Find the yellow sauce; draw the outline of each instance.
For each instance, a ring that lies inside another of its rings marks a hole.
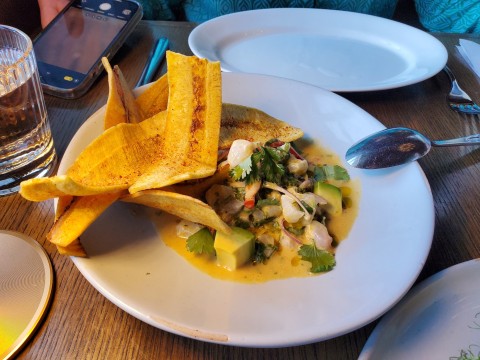
[[[186,239],[181,238],[176,235],[176,225],[180,219],[167,214],[158,214],[152,217],[163,242],[201,271],[217,279],[248,283],[259,283],[279,279],[298,277],[306,277],[318,275],[309,272],[311,264],[300,259],[296,250],[284,248],[269,259],[266,264],[246,265],[234,271],[230,271],[217,265],[214,256],[199,255],[189,252],[186,248]],[[353,205],[343,211],[342,215],[331,219],[327,225],[330,232],[338,243],[347,237],[358,212],[359,194],[359,185],[351,180],[347,185],[350,193],[349,197]],[[303,155],[312,162],[318,164],[341,164],[337,156],[317,146],[307,145],[302,150]]]

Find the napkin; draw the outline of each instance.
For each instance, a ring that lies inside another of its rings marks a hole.
[[[463,57],[467,63],[479,78],[480,76],[480,44],[469,40],[464,39],[460,39],[457,48],[459,52]]]

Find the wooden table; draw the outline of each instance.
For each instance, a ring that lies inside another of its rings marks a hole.
[[[344,336],[313,344],[295,347],[275,349],[240,348],[206,343],[171,334],[143,323],[114,305],[93,288],[82,276],[69,258],[58,255],[55,248],[44,239],[53,221],[53,200],[35,204],[24,200],[18,195],[0,198],[0,228],[22,232],[38,240],[46,249],[52,260],[56,277],[54,298],[45,320],[19,355],[20,359],[260,359],[356,359],[376,323],[368,325]],[[435,203],[436,225],[431,252],[418,280],[423,279],[445,268],[480,256],[480,195],[478,182],[480,178],[480,148],[458,148],[434,149],[420,163],[430,183]],[[460,137],[480,131],[480,120],[459,115],[448,108],[444,99],[450,86],[445,74],[440,73],[432,78],[417,84],[387,91],[348,94],[344,96],[370,113],[388,127],[405,126],[417,129],[434,139]],[[135,84],[154,39],[164,35],[171,40],[171,50],[191,55],[186,39],[194,25],[189,23],[155,22],[142,22],[111,63],[120,65],[130,85]],[[69,142],[81,124],[97,109],[105,103],[107,95],[107,78],[103,75],[85,97],[78,100],[63,100],[47,96],[46,101],[57,152],[62,156]],[[460,36],[451,34],[434,35],[443,42],[449,51],[449,65],[456,73],[463,87],[476,101],[480,102],[480,79],[470,72],[454,48]],[[471,36],[475,41],[480,42],[480,36]],[[164,64],[161,72],[167,71]]]

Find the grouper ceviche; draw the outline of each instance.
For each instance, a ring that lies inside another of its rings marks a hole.
[[[85,257],[90,256],[82,243],[83,232],[112,205],[118,202],[140,205],[158,226],[160,240],[197,268],[216,278],[246,282],[258,282],[304,276],[331,270],[335,265],[335,250],[340,240],[345,238],[356,214],[357,191],[352,191],[352,182],[336,156],[308,141],[301,129],[255,108],[226,102],[222,97],[222,77],[220,63],[168,51],[166,55],[168,71],[136,97],[117,66],[113,67],[104,59],[109,81],[109,94],[103,119],[103,129],[77,156],[62,174],[26,180],[20,185],[20,194],[29,201],[42,201],[58,198],[54,224],[46,237],[62,255]]]
[[[346,170],[338,165],[325,165],[311,162],[296,149],[293,143],[284,142],[273,139],[263,144],[240,139],[233,142],[223,163],[229,165],[229,175],[225,183],[212,185],[205,193],[206,201],[234,231],[228,235],[182,220],[177,227],[177,235],[187,239],[187,249],[194,253],[215,255],[217,264],[233,271],[240,267],[259,264],[267,264],[270,259],[286,249],[295,251],[300,259],[310,263],[310,273],[329,272],[335,265],[334,251],[337,244],[334,234],[329,233],[328,224],[330,219],[341,215],[344,208],[351,206],[348,183],[350,178]]]

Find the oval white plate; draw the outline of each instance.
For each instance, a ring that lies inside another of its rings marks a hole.
[[[448,268],[434,275],[415,286],[399,304],[379,322],[367,342],[360,356],[361,360],[387,359],[391,360],[400,359],[460,359],[462,354],[468,355],[464,359],[477,359],[480,355],[480,259],[475,259]]]
[[[332,91],[349,92],[390,89],[415,83],[426,79],[436,74],[445,66],[447,59],[447,52],[444,46],[432,36],[418,29],[384,18],[357,13],[343,11],[316,9],[269,9],[245,11],[219,17],[201,24],[192,31],[189,37],[189,46],[195,55],[214,61],[220,61],[223,71],[255,73],[279,76],[312,84]]]
[[[309,278],[283,280],[251,285],[217,280],[197,270],[160,241],[152,224],[134,207],[120,203],[114,205],[80,238],[91,258],[73,258],[74,263],[91,284],[115,304],[137,318],[164,330],[202,340],[233,345],[267,347],[287,346],[313,342],[337,336],[356,329],[376,319],[397,302],[410,288],[423,266],[430,248],[434,225],[433,203],[429,185],[417,163],[392,170],[363,172],[349,167],[350,175],[361,182],[361,198],[359,214],[349,236],[338,248],[336,269],[326,274]],[[370,133],[384,128],[377,120],[342,97],[310,85],[281,78],[250,74],[224,73],[223,78],[223,101],[256,107],[303,129],[307,135],[339,154],[343,154],[351,144]],[[61,162],[59,173],[63,173],[84,147],[102,131],[102,110],[87,120],[72,140]]]

